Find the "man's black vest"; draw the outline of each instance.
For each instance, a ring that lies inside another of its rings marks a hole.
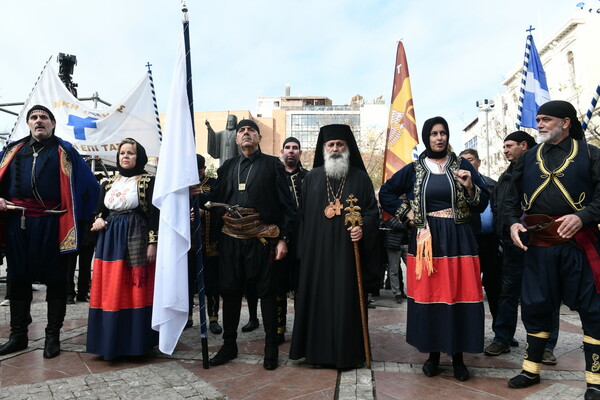
[[[550,170],[543,160],[542,153],[545,144],[541,144],[524,153],[523,198],[523,210],[528,212],[542,191],[550,185],[554,185],[574,211],[581,211],[592,199],[592,193],[589,189],[594,187],[591,178],[589,152],[586,141],[570,139],[571,143],[571,150],[568,155],[558,168]]]

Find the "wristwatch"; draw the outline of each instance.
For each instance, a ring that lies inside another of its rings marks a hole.
[[[280,237],[280,240],[284,241],[287,244],[289,244],[289,239],[287,235],[284,235]]]

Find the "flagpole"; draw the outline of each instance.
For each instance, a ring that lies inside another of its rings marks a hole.
[[[190,43],[189,32],[189,21],[187,11],[188,11],[187,7],[184,2],[182,10],[183,14],[183,27],[186,62],[187,91],[187,92],[192,122],[192,129],[194,133],[194,140],[195,138],[195,126],[194,121],[193,98],[192,82],[191,59]]]
[[[526,47],[524,57],[524,61],[522,70],[522,74],[520,90],[518,102],[517,120],[516,127],[517,130],[520,129],[521,125],[524,98],[528,67],[529,62],[530,58],[531,42],[532,37],[531,32],[535,29],[530,25],[529,29],[527,29],[528,35],[526,41]]]
[[[202,242],[200,228],[201,220],[200,222],[199,202],[197,197],[193,202],[194,227],[196,246],[196,274],[199,298],[200,323],[203,369],[209,369],[209,357],[208,350],[206,318],[206,307],[204,277],[204,267],[202,253]],[[182,9],[183,15],[183,27],[186,65],[187,91],[187,95],[189,103],[193,135],[195,141],[195,130],[193,100],[191,58],[189,31],[189,21],[187,11],[187,7],[184,2]]]
[[[585,133],[586,130],[589,122],[592,116],[593,112],[596,107],[598,100],[600,96],[600,84],[596,87],[596,91],[593,97],[589,108],[584,118],[582,125],[583,132]]]
[[[382,174],[382,184],[404,166],[412,162],[412,154],[413,150],[418,143],[418,139],[415,114],[406,55],[402,41],[398,41],[394,67],[392,92],[386,137],[386,142],[384,156],[384,164]]]

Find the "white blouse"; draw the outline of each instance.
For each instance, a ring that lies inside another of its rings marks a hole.
[[[138,192],[137,189],[139,176],[127,177],[119,175],[115,180],[110,188],[106,193],[104,200],[104,204],[109,210],[116,211],[132,210],[139,206]]]
[[[445,170],[444,169],[450,158],[449,159],[449,156],[445,162],[441,164],[434,161],[433,161],[427,157],[425,159],[425,164],[428,168],[433,174],[444,174]]]

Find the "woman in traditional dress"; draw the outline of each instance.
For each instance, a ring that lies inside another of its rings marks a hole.
[[[422,138],[426,149],[417,160],[398,171],[380,189],[380,201],[383,209],[412,228],[407,269],[408,310],[407,315],[407,342],[422,352],[430,353],[422,371],[429,377],[439,374],[440,351],[452,356],[454,375],[461,382],[471,377],[463,361],[463,352],[481,353],[483,349],[484,327],[484,311],[480,268],[475,237],[470,224],[471,213],[484,212],[489,199],[489,193],[480,177],[467,160],[458,157],[448,149],[449,131],[447,122],[441,117],[434,117],[423,123]],[[408,204],[398,198],[403,194],[407,194]]]
[[[151,326],[158,224],[158,211],[151,203],[154,178],[143,170],[148,158],[142,145],[129,138],[120,142],[117,153],[117,174],[103,185],[96,218],[91,229],[100,232],[96,248],[93,271],[87,338],[87,352],[102,355],[106,361],[124,355],[142,355],[151,351],[158,342],[158,335]]]

